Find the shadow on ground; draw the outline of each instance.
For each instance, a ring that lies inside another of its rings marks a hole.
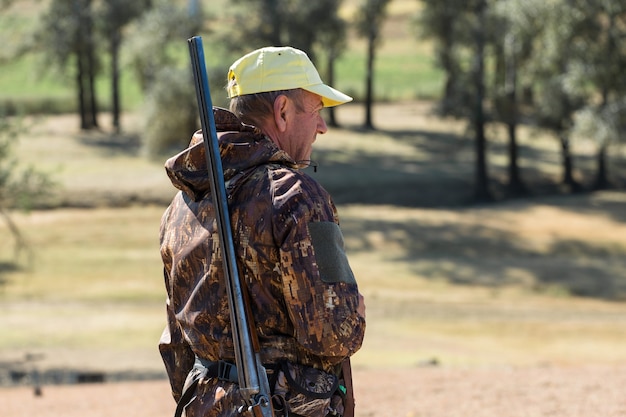
[[[138,134],[122,133],[112,133],[93,131],[95,132],[83,132],[78,138],[79,142],[98,150],[100,152],[105,156],[114,156],[118,154],[122,154],[135,156],[139,156],[141,147],[141,139]]]
[[[401,143],[414,147],[429,157],[420,160],[400,155],[375,155],[364,151],[315,150],[313,157],[318,165],[315,172],[309,168],[309,173],[316,178],[328,189],[337,204],[376,204],[412,207],[460,207],[474,204],[474,166],[473,141],[461,135],[420,130],[381,130],[373,131],[354,129],[363,135],[386,135]],[[519,147],[520,175],[528,190],[527,198],[570,194],[561,183],[560,155],[557,151],[551,152],[522,143]],[[496,202],[510,199],[508,188],[507,143],[490,142],[488,160],[489,186]],[[574,159],[576,177],[585,179],[582,183],[584,189],[591,190],[595,171],[595,158],[590,155],[576,155]],[[621,176],[626,166],[626,160],[619,156],[610,159],[610,168],[609,172],[612,188],[623,190],[626,186],[626,178]]]
[[[15,261],[0,261],[0,290],[9,283],[9,279],[7,277],[10,273],[18,271],[22,269],[19,264]]]
[[[399,247],[397,261],[409,264],[418,277],[435,280],[444,280],[461,285],[476,285],[496,288],[511,285],[519,285],[537,291],[553,290],[559,288],[573,295],[619,301],[626,300],[626,248],[607,245],[598,245],[579,240],[559,240],[546,248],[536,250],[513,234],[483,226],[454,224],[430,225],[418,221],[352,220],[342,221],[342,227],[350,238],[350,252],[378,250],[369,242],[372,234],[380,236],[387,246]],[[621,204],[626,211],[626,204]]]

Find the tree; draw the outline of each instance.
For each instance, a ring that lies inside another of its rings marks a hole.
[[[474,14],[472,36],[474,44],[474,53],[471,68],[472,80],[475,86],[472,115],[473,128],[475,137],[475,172],[474,197],[476,201],[489,201],[493,199],[489,190],[489,180],[486,157],[486,150],[487,144],[485,134],[485,127],[486,121],[484,107],[485,95],[485,53],[486,35],[485,31],[486,25],[487,4],[485,0],[476,0],[473,5],[473,12]]]
[[[626,96],[606,103],[603,99],[602,105],[596,106],[587,106],[577,112],[574,117],[573,135],[580,137],[587,138],[592,137],[599,145],[599,149],[596,157],[597,167],[596,177],[593,184],[593,189],[598,190],[604,189],[609,187],[608,172],[606,165],[607,152],[610,145],[623,140],[623,133],[626,128]]]
[[[310,59],[320,68],[320,57],[326,60],[324,80],[334,86],[334,64],[345,48],[347,22],[338,15],[343,0],[235,0],[227,12],[236,24],[231,25],[232,31],[227,30],[218,35],[219,43],[226,45],[229,50],[244,53],[260,47],[288,45],[306,52]],[[329,125],[337,125],[334,108],[329,108]]]
[[[96,39],[94,35],[94,27],[92,9],[92,0],[52,0],[48,10],[43,16],[42,25],[36,35],[39,46],[46,54],[49,61],[64,72],[69,63],[74,63],[74,76],[80,116],[80,129],[90,129],[98,127],[97,116],[98,112],[95,85],[95,78],[98,71],[98,61]]]
[[[557,0],[549,2],[535,1],[523,4],[529,21],[540,22],[534,28],[533,49],[524,69],[532,79],[537,95],[532,112],[533,121],[539,126],[553,132],[559,140],[563,173],[561,182],[570,192],[579,192],[582,188],[580,182],[575,178],[573,161],[571,132],[575,113],[584,106],[586,98],[585,93],[580,88],[575,88],[568,75],[577,60],[576,56],[582,51],[577,47],[581,21],[584,17],[569,4],[569,0]]]
[[[335,86],[335,75],[334,68],[336,60],[340,57],[347,45],[346,34],[347,23],[338,13],[341,1],[325,0],[332,9],[330,9],[328,20],[325,24],[325,29],[318,34],[320,49],[326,53],[326,68],[324,78],[327,84]],[[329,120],[329,126],[338,127],[335,111],[335,107],[328,108]]]
[[[519,113],[518,107],[517,84],[518,71],[517,66],[517,55],[515,50],[517,45],[515,33],[507,33],[503,50],[502,56],[504,60],[504,99],[502,105],[498,106],[503,120],[507,127],[508,139],[508,156],[509,156],[507,189],[510,196],[519,196],[526,195],[528,191],[521,177],[518,161],[518,154],[517,129]]]
[[[225,12],[231,14],[235,22],[232,26],[234,30],[223,33],[223,40],[232,49],[243,51],[265,46],[274,46],[289,45],[285,21],[288,4],[285,0],[232,0],[233,7]]]
[[[143,10],[150,7],[152,0],[141,0],[130,2],[119,0],[51,0],[42,18],[42,26],[35,31],[36,47],[45,53],[48,62],[64,76],[73,78],[76,86],[76,93],[81,129],[90,129],[99,127],[98,118],[98,104],[95,85],[96,77],[100,75],[105,46],[110,55],[111,103],[113,127],[120,130],[120,49],[123,39],[123,29],[132,21],[142,14]]]
[[[234,7],[229,12],[234,20],[233,31],[224,32],[222,38],[230,48],[239,52],[244,52],[261,47],[287,45],[304,51],[314,63],[317,63],[317,47],[323,41],[326,46],[331,41],[340,46],[346,31],[340,27],[345,25],[345,21],[337,16],[342,0],[233,0]],[[332,36],[324,35],[333,32]]]
[[[189,16],[189,11],[165,1],[155,3],[152,8],[133,24],[125,46],[125,51],[129,56],[131,66],[135,69],[143,91],[146,95],[145,112],[145,127],[143,133],[144,153],[150,157],[159,156],[174,149],[179,150],[188,144],[190,135],[198,128],[197,117],[198,113],[190,68],[188,59],[181,61],[179,53],[181,48],[187,48],[186,40],[201,31],[203,18],[198,15]],[[220,67],[220,82],[223,87],[226,72],[225,68]]]
[[[494,97],[494,115],[507,126],[508,138],[508,154],[509,158],[508,169],[507,194],[511,196],[520,196],[528,194],[528,190],[522,179],[518,162],[519,156],[517,137],[517,130],[520,114],[520,101],[518,93],[518,84],[519,74],[523,72],[524,63],[529,57],[535,34],[537,22],[531,20],[526,12],[529,0],[501,0],[495,4],[496,26],[496,33],[501,34],[496,37],[504,40],[500,43],[494,42],[495,57],[496,61]]]
[[[366,87],[365,106],[366,111],[364,125],[367,129],[373,129],[372,111],[373,99],[373,90],[374,66],[376,49],[379,45],[380,41],[380,30],[386,16],[386,10],[389,0],[364,0],[358,12],[356,19],[356,25],[358,33],[367,39]]]
[[[554,132],[559,139],[563,169],[562,184],[573,192],[580,191],[583,187],[575,177],[572,151],[573,139],[581,136],[594,139],[598,145],[597,160],[597,172],[593,188],[598,189],[608,187],[606,156],[610,145],[622,139],[620,133],[625,115],[623,98],[626,92],[626,83],[622,74],[626,61],[626,51],[620,46],[626,34],[626,6],[619,2],[600,0],[555,0],[549,1],[529,0],[518,2],[517,16],[525,16],[524,21],[512,19],[518,30],[525,27],[526,39],[532,39],[532,50],[524,65],[525,72],[531,76],[537,98],[534,103],[533,116],[537,124]]]
[[[146,98],[145,111],[145,127],[143,131],[143,153],[150,158],[158,157],[166,153],[178,152],[188,144],[192,133],[198,128],[198,113],[193,83],[190,77],[191,75],[187,68],[177,68],[169,66],[159,71],[153,85]]]
[[[17,260],[22,253],[30,254],[30,249],[26,240],[21,233],[19,228],[12,218],[9,210],[14,209],[29,210],[35,202],[43,199],[50,195],[54,185],[48,176],[38,171],[31,166],[27,167],[20,166],[17,159],[13,154],[13,148],[17,142],[18,133],[20,128],[18,124],[9,120],[4,114],[0,114],[0,217],[7,226],[14,242],[14,256]]]
[[[96,11],[96,17],[99,29],[108,45],[110,60],[111,94],[112,106],[111,110],[112,114],[112,124],[115,130],[119,132],[121,128],[120,123],[121,104],[119,83],[120,75],[120,50],[123,40],[123,29],[131,22],[139,17],[150,6],[151,0],[134,1],[130,2],[126,0],[104,0],[98,4],[99,8]]]
[[[186,39],[200,31],[202,27],[203,16],[190,16],[188,11],[167,1],[152,2],[152,7],[138,18],[129,28],[129,32],[123,49],[127,58],[129,66],[134,70],[142,91],[147,92],[152,88],[160,70],[164,68],[181,66],[188,67],[188,60],[180,60],[181,46],[186,47]]]
[[[443,24],[444,29],[434,24],[425,25],[422,29],[421,35],[427,38],[433,38],[439,51],[439,64],[448,73],[443,96],[444,103],[439,106],[440,111],[445,115],[468,119],[474,138],[475,159],[474,180],[474,199],[481,202],[493,200],[490,190],[487,160],[487,141],[485,135],[485,125],[488,120],[485,108],[485,101],[489,98],[485,79],[488,48],[493,40],[493,14],[491,4],[485,0],[442,0],[441,2],[429,1],[424,3],[423,16],[431,16],[435,21]],[[423,22],[428,18],[418,18],[418,22]]]
[[[460,55],[459,39],[469,32],[469,23],[463,10],[465,4],[464,0],[460,4],[459,0],[426,1],[423,8],[415,17],[415,25],[419,28],[418,35],[425,38],[429,38],[434,41],[435,53],[437,65],[443,69],[445,77],[443,92],[438,104],[437,112],[441,115],[459,116],[458,93],[460,82],[459,78],[462,72],[462,59]]]
[[[567,77],[570,88],[580,92],[586,96],[586,104],[579,117],[575,117],[573,131],[594,140],[597,145],[597,167],[596,176],[592,186],[595,190],[609,187],[606,158],[611,145],[622,140],[621,130],[626,114],[624,106],[624,97],[626,93],[626,81],[623,75],[623,70],[626,65],[626,50],[622,45],[626,35],[626,3],[603,0],[588,1],[574,0],[566,2],[569,8],[577,12],[574,41],[572,45],[574,53],[571,57],[572,63],[568,69]]]

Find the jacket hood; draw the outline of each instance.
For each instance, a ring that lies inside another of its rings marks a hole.
[[[266,136],[259,133],[253,126],[245,125],[233,114],[225,109],[214,107],[213,112],[217,132],[224,177],[227,189],[235,187],[238,179],[244,177],[246,173],[260,165],[271,163],[283,165],[292,168],[298,167],[295,161]],[[174,186],[190,196],[195,201],[202,199],[210,190],[210,182],[208,178],[208,171],[202,131],[198,130],[194,134],[187,149],[168,159],[165,164],[166,172]]]

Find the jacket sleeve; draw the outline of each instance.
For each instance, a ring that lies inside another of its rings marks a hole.
[[[319,356],[341,358],[349,357],[361,347],[365,329],[365,321],[357,312],[359,297],[358,287],[344,251],[342,234],[336,219],[335,208],[327,193],[315,182],[300,179],[281,192],[283,198],[279,199],[277,220],[275,227],[279,248],[284,297],[289,316],[293,323],[296,340],[306,349]]]
[[[170,383],[173,397],[177,402],[180,399],[186,378],[194,363],[195,359],[194,353],[186,342],[181,331],[180,327],[177,323],[170,301],[169,295],[166,303],[167,319],[167,324],[161,336],[159,344],[159,349]],[[164,271],[166,282],[168,281],[168,275],[167,270]]]

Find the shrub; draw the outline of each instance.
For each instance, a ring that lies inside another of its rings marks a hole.
[[[199,126],[195,93],[190,71],[186,69],[181,69],[169,67],[165,67],[158,73],[152,89],[147,95],[145,107],[146,114],[145,119],[145,128],[142,134],[143,153],[151,158],[155,158],[182,150],[187,145],[192,134]]]

